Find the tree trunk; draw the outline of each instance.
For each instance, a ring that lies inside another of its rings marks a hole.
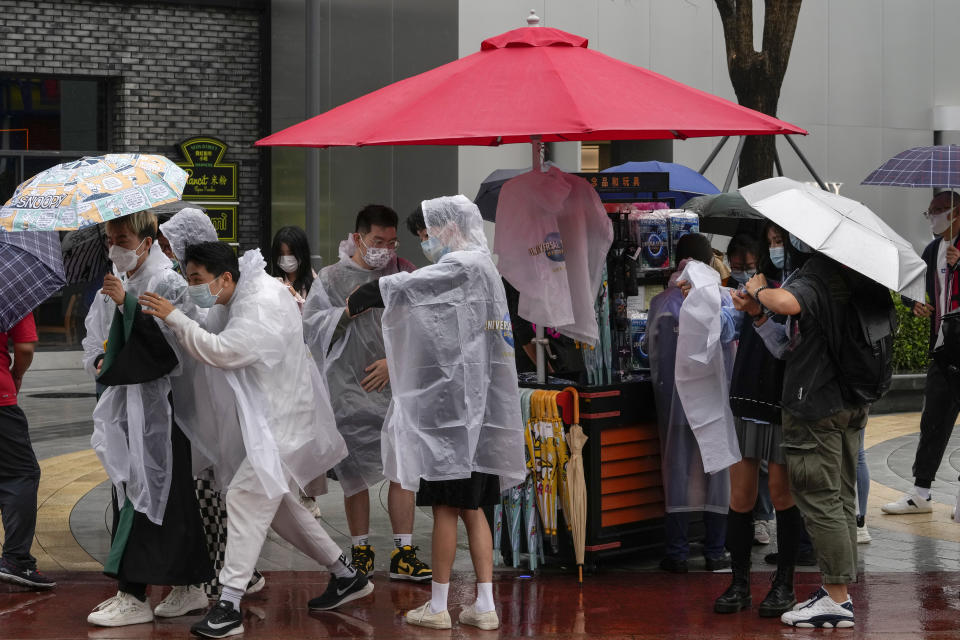
[[[739,104],[775,117],[782,84],[788,62],[802,0],[765,0],[764,26],[761,51],[755,51],[753,44],[753,0],[715,0],[723,25],[727,54],[728,70]],[[744,186],[773,176],[775,149],[775,136],[749,136],[743,146],[738,175],[738,186]]]

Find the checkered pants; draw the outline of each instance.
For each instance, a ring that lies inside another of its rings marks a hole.
[[[201,477],[196,479],[196,492],[200,508],[202,520],[205,532],[208,551],[214,567],[215,576],[212,580],[204,584],[204,590],[207,596],[212,598],[219,597],[221,588],[217,577],[223,565],[226,546],[227,532],[227,514],[226,503],[222,493],[213,488],[213,483],[209,478]]]

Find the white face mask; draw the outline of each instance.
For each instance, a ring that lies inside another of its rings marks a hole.
[[[277,262],[278,266],[286,273],[290,274],[296,272],[299,266],[299,262],[297,258],[291,255],[280,256]]]
[[[943,233],[950,227],[950,210],[938,214],[929,216],[928,219],[932,232],[938,235]]]
[[[125,272],[133,271],[136,268],[141,254],[137,252],[146,240],[143,239],[136,249],[132,250],[123,248],[117,245],[111,246],[108,253],[109,258],[120,272]]]
[[[395,249],[383,248],[372,248],[367,246],[361,237],[358,236],[366,252],[361,255],[362,260],[370,267],[375,270],[383,269],[396,255]]]

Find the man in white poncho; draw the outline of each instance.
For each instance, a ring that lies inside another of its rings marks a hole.
[[[191,433],[195,443],[214,463],[215,477],[227,486],[228,534],[224,565],[219,575],[222,591],[220,601],[190,631],[210,638],[243,633],[239,602],[251,577],[268,529],[272,527],[280,536],[333,573],[325,594],[310,601],[311,610],[331,609],[371,593],[374,586],[349,565],[338,547],[299,500],[299,490],[307,488],[346,454],[345,443],[336,430],[325,385],[304,343],[299,308],[287,290],[264,271],[265,263],[258,250],[248,251],[238,263],[232,248],[223,243],[209,242],[188,246],[185,257],[190,296],[198,306],[210,308],[203,328],[155,292],[140,296],[146,312],[163,319],[170,326],[184,350],[209,368],[207,379],[211,404],[218,408],[213,430],[199,430],[207,422],[199,419]],[[226,449],[241,442],[243,450],[239,457]]]
[[[397,374],[392,378],[393,397],[382,435],[384,475],[407,490],[417,490],[417,505],[433,508],[434,522],[432,549],[433,575],[431,600],[406,614],[408,623],[434,628],[452,628],[447,606],[450,573],[455,555],[458,517],[465,523],[477,580],[477,600],[461,611],[460,622],[489,630],[500,626],[492,596],[492,538],[482,507],[497,503],[501,489],[518,484],[526,476],[523,433],[512,334],[503,285],[487,247],[478,208],[463,195],[435,199],[422,202],[421,238],[425,255],[435,264],[410,273],[396,273],[359,288],[347,301],[351,317],[373,307],[385,306],[382,320],[388,367]]]
[[[322,270],[304,305],[303,318],[305,339],[326,377],[339,431],[347,443],[348,455],[333,469],[344,493],[344,505],[352,542],[352,565],[369,576],[374,568],[374,549],[370,542],[370,488],[382,481],[381,432],[391,397],[390,379],[381,327],[381,310],[375,310],[351,320],[346,311],[346,299],[359,286],[401,271],[412,272],[416,267],[396,254],[398,217],[391,208],[381,205],[367,205],[357,214],[355,230],[340,246],[340,260]],[[412,541],[416,495],[394,482],[390,482],[387,503],[395,546],[390,558],[390,578],[420,581],[430,581],[431,569],[417,557]]]
[[[183,305],[187,283],[172,270],[172,264],[155,243],[158,222],[151,212],[139,212],[105,224],[114,271],[105,277],[103,295],[96,295],[86,318],[86,334],[83,340],[85,369],[106,386],[93,413],[94,429],[91,443],[113,483],[113,539],[104,572],[118,580],[118,594],[98,605],[87,620],[98,626],[120,626],[150,622],[155,617],[146,595],[147,584],[183,586],[205,582],[213,576],[193,483],[190,444],[174,418],[170,397],[173,385],[182,371],[175,340],[161,323],[141,312],[136,296],[145,291],[157,291]],[[156,608],[162,612],[173,604],[166,600]],[[174,606],[176,616],[185,613]]]

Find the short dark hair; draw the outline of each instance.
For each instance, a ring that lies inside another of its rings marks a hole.
[[[225,242],[209,241],[188,245],[185,250],[184,264],[192,262],[203,267],[217,278],[224,273],[229,271],[235,283],[239,281],[240,275],[237,256],[233,248]]]
[[[708,265],[712,264],[713,256],[713,252],[710,241],[706,236],[698,233],[688,233],[680,238],[677,243],[677,250],[676,261],[678,265],[683,260],[687,258],[692,258]]]
[[[741,233],[734,236],[728,245],[726,253],[728,258],[734,256],[744,257],[748,254],[752,255],[758,262],[760,258],[759,243],[753,236],[745,233]]]
[[[294,275],[293,284],[295,290],[310,292],[314,278],[311,262],[309,241],[304,230],[296,226],[285,226],[278,230],[272,242],[269,268],[270,275],[283,278],[286,274],[279,267],[278,263],[281,253],[281,244],[285,244],[292,254],[298,261],[298,269]]]
[[[418,205],[416,209],[406,218],[406,225],[409,231],[415,236],[419,236],[419,232],[426,229],[425,221],[423,212],[422,205]]]
[[[359,233],[369,233],[373,225],[397,228],[399,219],[397,213],[392,209],[384,205],[370,204],[362,209],[357,215],[355,229]]]

